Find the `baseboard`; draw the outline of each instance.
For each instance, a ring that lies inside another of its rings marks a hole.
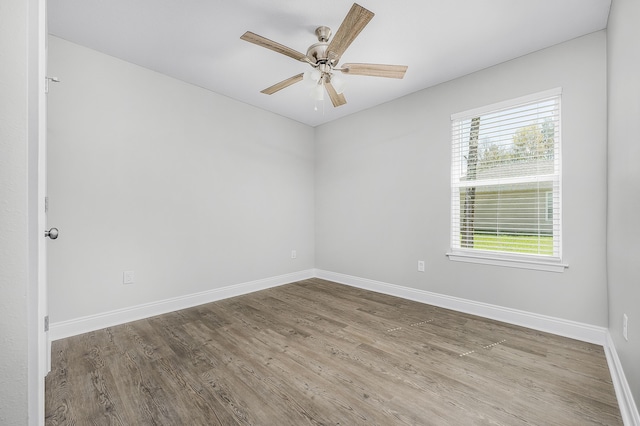
[[[498,306],[440,294],[324,270],[310,269],[297,272],[224,287],[170,299],[154,302],[51,324],[50,331],[51,340],[56,340],[120,324],[220,300],[315,277],[424,303],[497,320],[588,342],[606,346],[607,342],[607,329],[605,328]]]
[[[287,274],[224,287],[165,300],[135,306],[71,320],[52,323],[50,327],[50,340],[56,340],[125,323],[187,308],[228,298],[307,279],[314,277],[317,272],[313,269],[301,271]]]
[[[600,345],[605,346],[606,342],[606,328],[528,312],[474,301],[411,288],[353,276],[322,270],[316,270],[316,277],[368,290],[386,294],[457,311],[480,316],[562,336]]]
[[[640,426],[640,415],[634,400],[628,383],[625,375],[612,338],[607,330],[606,337],[605,353],[611,375],[624,424],[628,426]]]

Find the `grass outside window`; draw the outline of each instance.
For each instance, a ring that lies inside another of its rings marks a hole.
[[[473,248],[479,250],[483,250],[505,252],[510,252],[551,256],[553,255],[553,236],[527,235],[491,234],[475,233]]]

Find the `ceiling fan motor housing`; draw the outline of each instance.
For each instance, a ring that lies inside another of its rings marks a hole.
[[[314,44],[309,47],[306,54],[307,58],[317,65],[323,64],[327,64],[332,67],[335,66],[335,59],[329,59],[328,47],[329,45],[328,41],[331,34],[331,28],[324,26],[316,28],[315,32],[318,38],[319,42]]]

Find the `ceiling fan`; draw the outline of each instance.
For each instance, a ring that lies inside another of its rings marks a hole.
[[[241,39],[309,64],[312,69],[279,82],[261,91],[261,93],[271,95],[295,83],[304,80],[314,84],[311,94],[316,100],[324,100],[324,88],[327,92],[335,108],[347,103],[342,91],[343,85],[339,78],[335,76],[333,72],[341,72],[346,74],[372,76],[402,79],[408,67],[403,65],[395,65],[360,63],[348,63],[338,67],[338,63],[342,55],[373,17],[374,13],[355,3],[354,3],[330,42],[331,32],[330,28],[321,25],[314,31],[319,41],[309,47],[306,54],[300,52],[249,31],[242,35]]]

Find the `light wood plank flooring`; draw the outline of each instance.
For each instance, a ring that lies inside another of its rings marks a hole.
[[[53,343],[52,370],[46,380],[46,425],[505,425],[622,425],[622,421],[602,347],[553,335],[317,279],[312,279],[60,340]]]

